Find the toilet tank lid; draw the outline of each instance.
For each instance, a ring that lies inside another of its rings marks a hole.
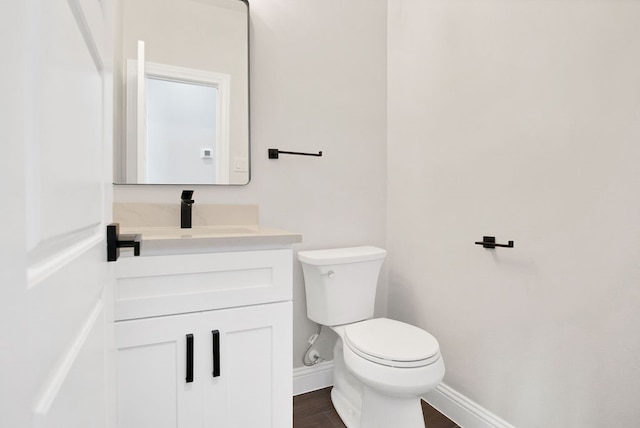
[[[333,264],[350,263],[382,259],[386,257],[386,250],[371,246],[362,246],[358,247],[354,247],[331,249],[307,251],[298,252],[298,259],[302,262],[314,265],[326,265]]]

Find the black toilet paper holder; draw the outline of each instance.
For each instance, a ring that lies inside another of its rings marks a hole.
[[[507,244],[500,244],[496,243],[496,238],[493,236],[483,236],[483,240],[480,242],[475,242],[476,245],[482,245],[484,249],[485,248],[489,248],[490,249],[498,247],[513,248],[514,246],[514,241],[509,240]]]

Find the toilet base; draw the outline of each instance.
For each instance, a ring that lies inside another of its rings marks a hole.
[[[338,339],[334,347],[333,387],[331,391],[331,397],[332,403],[338,414],[348,428],[360,428],[360,422],[362,395],[362,384],[351,375],[346,368],[343,355],[343,344],[341,339]]]
[[[361,419],[360,422],[360,428],[386,428],[391,427],[414,428],[425,428],[420,397],[395,397],[380,393],[374,389],[364,386],[363,391]]]
[[[331,391],[331,400],[334,407],[340,418],[346,426],[348,428],[360,428],[360,410],[353,407],[343,394],[339,390],[334,387]]]
[[[391,427],[414,428],[425,428],[421,404],[421,398],[391,397],[380,394],[371,388],[363,387],[362,412],[354,407],[338,389],[332,387],[331,400],[334,407],[347,428],[386,428]]]

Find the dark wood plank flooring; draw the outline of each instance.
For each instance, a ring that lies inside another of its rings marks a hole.
[[[300,395],[294,397],[293,404],[293,412],[294,428],[346,428],[335,410],[331,402],[330,395],[331,388],[330,387]],[[425,424],[427,428],[460,428],[456,424],[440,413],[428,404],[422,401],[422,405]],[[392,428],[403,428],[401,427],[389,427]]]

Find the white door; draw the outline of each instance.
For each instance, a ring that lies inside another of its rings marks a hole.
[[[111,217],[111,74],[111,2],[107,0],[6,0],[0,7],[0,45],[3,59],[0,71],[0,180],[1,184],[0,325],[2,344],[0,367],[0,427],[58,427],[71,428],[104,427],[111,423],[113,402],[109,392],[109,349],[112,333],[108,293],[111,289],[111,265],[106,262],[105,225]]]

